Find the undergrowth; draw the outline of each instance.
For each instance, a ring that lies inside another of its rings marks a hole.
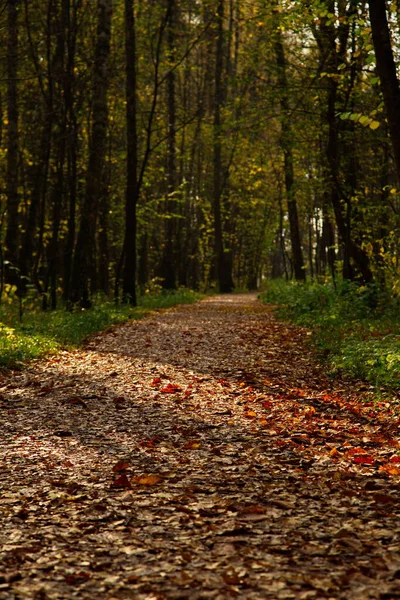
[[[171,307],[178,304],[195,302],[201,298],[201,294],[185,289],[181,289],[171,292],[160,292],[143,295],[139,299],[137,308],[121,304],[117,306],[112,302],[99,298],[90,310],[76,309],[70,312],[63,309],[53,311],[43,312],[34,299],[27,301],[20,320],[18,302],[13,299],[7,298],[0,306],[0,367],[14,367],[23,361],[40,357],[56,352],[60,349],[80,345],[89,335],[103,330],[115,324],[124,322],[130,319],[141,319],[153,310]]]
[[[399,302],[381,291],[374,285],[362,286],[346,282],[338,283],[336,290],[332,284],[300,284],[282,281],[271,281],[260,298],[265,302],[279,305],[278,314],[312,330],[312,337],[319,354],[328,364],[332,374],[345,373],[369,382],[378,389],[400,390],[400,319]]]

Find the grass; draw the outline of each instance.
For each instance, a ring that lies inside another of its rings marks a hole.
[[[201,294],[185,289],[180,289],[173,292],[159,292],[145,295],[139,298],[138,307],[131,307],[123,305],[117,306],[113,303],[99,299],[90,310],[75,309],[72,313],[63,309],[49,312],[42,312],[34,302],[26,303],[21,321],[20,322],[18,302],[9,300],[0,306],[0,367],[12,368],[18,366],[24,361],[38,358],[55,353],[60,349],[76,347],[92,334],[106,329],[115,324],[121,323],[131,319],[139,319],[145,317],[152,310],[171,307],[178,304],[194,302],[202,298]]]
[[[342,282],[336,290],[332,284],[297,284],[292,282],[272,281],[261,296],[262,301],[279,305],[278,315],[308,328],[313,332],[312,339],[319,354],[327,363],[333,375],[344,373],[369,382],[379,390],[386,389],[393,391],[400,390],[400,321],[399,300],[391,298],[372,285],[364,286]]]

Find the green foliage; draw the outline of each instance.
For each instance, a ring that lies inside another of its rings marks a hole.
[[[398,301],[391,300],[374,285],[360,286],[353,283],[341,282],[336,289],[330,284],[301,284],[279,281],[269,282],[266,292],[261,295],[262,301],[279,305],[279,315],[311,329],[314,343],[321,357],[327,361],[333,374],[345,373],[370,382],[377,387],[386,387],[400,390],[400,321]]]
[[[60,310],[49,312],[42,312],[39,308],[32,305],[24,313],[22,322],[19,321],[17,303],[1,304],[0,309],[0,367],[12,367],[23,361],[54,353],[64,347],[72,347],[80,344],[90,335],[131,319],[139,319],[144,317],[152,310],[171,307],[178,304],[195,302],[201,298],[199,294],[183,288],[172,292],[149,293],[140,298],[138,307],[134,308],[126,305],[117,306],[111,302],[99,299],[90,310],[77,309],[71,312],[64,310]]]

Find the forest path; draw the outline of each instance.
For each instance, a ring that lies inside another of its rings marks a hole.
[[[29,365],[26,370],[3,376],[1,394],[0,599],[81,600],[242,599],[400,599],[399,421],[383,406],[361,401],[361,392],[353,385],[327,379],[305,344],[306,330],[276,321],[272,308],[259,303],[254,294],[210,297],[196,304],[178,307],[93,337],[84,348]]]

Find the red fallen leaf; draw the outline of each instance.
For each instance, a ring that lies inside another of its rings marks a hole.
[[[159,377],[155,377],[157,378],[154,378],[150,384],[152,386],[156,386],[160,384],[161,384],[161,378]]]
[[[273,405],[271,401],[264,401],[262,404],[263,408],[268,409],[268,408],[272,408]]]
[[[389,495],[380,493],[378,493],[373,496],[375,502],[385,504],[393,503],[395,501],[393,497]]]
[[[367,452],[365,449],[361,448],[352,448],[345,453],[349,456],[350,456],[362,454],[367,454]]]
[[[126,398],[124,397],[115,397],[114,396],[113,401],[115,404],[119,404],[125,402],[126,400]]]
[[[91,577],[90,573],[85,572],[81,571],[76,573],[65,575],[65,580],[67,584],[74,585],[80,583],[87,580]]]
[[[140,446],[150,448],[154,448],[157,442],[158,444],[161,440],[162,439],[158,436],[155,436],[155,437],[148,439],[142,440],[139,442]]]
[[[366,464],[370,465],[374,464],[374,457],[369,455],[363,455],[361,456],[354,456],[353,461],[356,464]]]
[[[118,472],[122,472],[129,468],[130,466],[131,465],[127,462],[123,460],[120,460],[113,466],[112,471],[117,473]]]
[[[125,473],[124,473],[114,481],[111,485],[112,488],[131,488],[131,484]]]
[[[390,458],[390,462],[393,463],[400,463],[400,457],[399,455],[395,455]]]
[[[168,383],[165,387],[160,390],[161,393],[174,393],[182,391],[182,389],[179,385]]]

